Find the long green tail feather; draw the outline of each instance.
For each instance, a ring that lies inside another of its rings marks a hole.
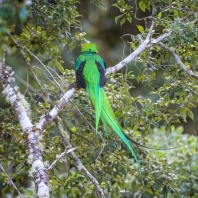
[[[102,106],[101,103],[102,99],[101,101],[101,89],[98,84],[94,86],[90,83],[88,83],[87,86],[87,91],[90,97],[92,103],[95,109],[96,120],[96,124],[95,129],[96,127],[96,133],[98,130],[99,120],[100,118]]]
[[[101,115],[112,128],[116,133],[122,140],[127,146],[131,152],[134,157],[135,160],[138,165],[139,171],[142,179],[142,183],[144,186],[144,182],[142,174],[141,169],[138,158],[137,157],[135,152],[131,146],[129,142],[125,136],[122,131],[122,129],[116,119],[114,114],[107,97],[106,94],[103,89],[101,89],[102,101],[102,110]]]
[[[106,95],[105,91],[97,85],[93,86],[93,84],[89,83],[87,83],[87,87],[86,88],[92,103],[95,109],[96,121],[96,132],[98,131],[99,119],[101,118],[106,130],[107,130],[107,124],[111,127],[122,140],[124,142],[131,152],[135,160],[138,165],[139,171],[142,179],[142,183],[144,186],[144,183],[140,165],[137,157],[135,152],[127,139],[123,133],[122,130],[121,126],[119,124],[116,119],[113,111]]]

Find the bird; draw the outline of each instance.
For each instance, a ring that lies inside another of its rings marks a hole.
[[[75,61],[74,67],[76,76],[76,82],[78,87],[86,90],[90,98],[92,104],[95,110],[95,118],[96,116],[95,127],[97,133],[98,127],[100,119],[101,119],[106,130],[108,124],[113,130],[121,139],[125,144],[131,152],[138,166],[139,171],[142,179],[142,183],[144,186],[144,182],[140,165],[139,161],[135,152],[125,135],[122,128],[116,119],[115,115],[108,100],[107,96],[104,90],[104,86],[106,85],[106,77],[105,75],[106,65],[104,61],[98,54],[98,48],[96,44],[92,43],[86,43],[82,44],[82,48],[81,53]]]

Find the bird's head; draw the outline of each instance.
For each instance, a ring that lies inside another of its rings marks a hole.
[[[96,44],[92,43],[86,43],[82,45],[82,48],[81,52],[90,52],[97,53],[98,52],[98,48],[97,48]]]

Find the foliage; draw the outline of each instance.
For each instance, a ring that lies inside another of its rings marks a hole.
[[[176,146],[179,145],[186,145],[176,149],[163,152],[156,151],[154,155],[155,156],[160,159],[164,160],[167,164],[167,165],[171,165],[171,167],[174,171],[176,175],[175,186],[179,187],[179,198],[180,197],[197,197],[198,193],[197,182],[197,173],[198,165],[197,167],[198,158],[197,153],[198,149],[197,144],[197,139],[195,136],[186,134],[182,134],[184,128],[180,127],[176,128],[173,126],[171,126],[171,134],[168,138],[168,142],[165,135],[159,136],[156,134],[163,133],[165,132],[162,129],[161,131],[156,129],[154,130],[154,134],[149,137],[149,139],[151,138],[155,138],[155,146],[164,145],[165,147],[165,142],[167,142],[166,147],[168,144]],[[170,194],[168,195],[171,197],[178,197],[178,196],[170,196]],[[173,191],[176,189],[172,189]]]
[[[108,134],[104,131],[104,127],[100,124],[100,133],[96,134],[93,129],[94,113],[88,97],[84,90],[77,90],[72,99],[59,115],[65,130],[75,151],[86,167],[99,182],[108,197],[183,197],[198,197],[198,159],[197,154],[198,150],[196,136],[183,134],[183,128],[179,127],[185,122],[196,120],[196,110],[198,102],[197,96],[198,90],[197,79],[190,77],[178,64],[170,54],[158,45],[154,45],[143,52],[134,63],[127,66],[126,72],[107,75],[107,85],[105,89],[115,114],[125,131],[132,139],[140,144],[152,147],[166,149],[188,144],[176,149],[161,151],[148,150],[132,144],[140,161],[146,186],[142,186],[140,176],[136,164],[129,151],[109,128]],[[70,83],[74,82],[74,71],[63,67],[62,53],[68,45],[70,51],[82,43],[86,41],[85,34],[81,29],[81,24],[78,17],[84,17],[79,14],[76,6],[79,2],[75,0],[45,1],[39,1],[33,0],[31,6],[24,1],[17,1],[13,4],[7,0],[0,8],[0,37],[2,45],[11,56],[20,56],[19,48],[24,50],[27,59],[30,63],[38,66],[34,68],[42,83],[45,91],[56,104]],[[120,10],[121,14],[115,17],[115,22],[123,26],[127,21],[131,23],[136,18],[140,12],[147,12],[146,20],[154,19],[156,23],[153,39],[171,30],[172,35],[162,42],[178,54],[187,68],[197,74],[198,30],[196,17],[193,13],[186,21],[180,19],[196,11],[198,1],[187,1],[183,0],[175,2],[170,0],[162,1],[155,0],[149,1],[145,0],[137,1],[133,4],[129,1],[119,0],[112,5]],[[25,197],[35,196],[29,177],[32,173],[26,146],[26,138],[21,130],[16,116],[11,108],[0,108],[0,115],[3,120],[1,124],[0,162],[4,165],[17,185]],[[93,185],[79,167],[75,167],[75,163],[66,155],[56,165],[54,169],[49,172],[49,184],[52,197],[96,197],[97,193]],[[54,123],[51,123],[42,135],[40,142],[45,166],[48,167],[64,149],[64,145],[60,135]],[[37,97],[33,91],[27,90],[25,97],[31,108],[29,112],[32,122],[36,122],[52,108],[47,101]],[[145,26],[137,25],[139,35],[135,36],[131,35],[125,42],[134,51],[146,37],[150,23],[145,23]],[[9,183],[5,173],[0,173],[1,193],[15,195],[13,188]],[[140,94],[132,98],[131,93],[135,88],[134,83],[141,83],[149,93],[149,97],[145,97]],[[32,55],[26,49],[30,51],[44,63],[46,67],[41,67]],[[20,43],[21,47],[14,46],[13,39]],[[97,6],[101,6],[101,1],[91,1]],[[161,79],[161,84],[156,86],[157,79]],[[25,65],[19,66],[24,70]],[[6,15],[9,10],[10,16]],[[11,32],[11,37],[7,34]]]

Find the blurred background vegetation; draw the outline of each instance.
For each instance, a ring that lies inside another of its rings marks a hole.
[[[72,145],[78,147],[77,153],[85,165],[97,179],[109,197],[160,197],[198,197],[198,150],[196,132],[198,128],[197,119],[197,101],[195,96],[191,97],[188,91],[195,88],[197,94],[197,81],[189,80],[188,76],[177,67],[169,70],[160,66],[166,63],[171,66],[175,64],[171,57],[156,48],[153,57],[158,60],[155,65],[146,64],[149,51],[143,55],[134,63],[129,64],[117,74],[107,76],[108,84],[106,90],[118,119],[129,134],[137,141],[142,144],[146,144],[156,148],[163,148],[176,147],[187,143],[184,147],[167,151],[158,151],[136,148],[143,169],[146,186],[142,186],[134,161],[127,150],[117,138],[110,132],[111,136],[105,137],[105,147],[98,160],[98,156],[104,143],[90,128],[89,123],[93,123],[94,117],[91,113],[92,109],[86,94],[82,89],[75,94],[73,102],[63,110],[62,115],[65,119],[65,128],[69,135]],[[147,32],[140,32],[137,26],[141,26],[145,29],[149,27],[151,21],[141,19],[150,16],[154,7],[158,16],[158,23],[155,30],[158,34],[162,34],[164,29],[169,29],[173,28],[170,24],[175,21],[178,17],[182,18],[192,11],[196,10],[198,2],[194,0],[190,1],[183,0],[179,1],[137,1],[94,0],[90,1],[60,0],[37,1],[19,0],[14,1],[2,0],[0,4],[0,40],[1,44],[0,57],[3,58],[3,49],[7,49],[6,64],[14,70],[16,79],[14,83],[25,96],[31,107],[31,119],[35,122],[51,108],[47,102],[35,94],[30,85],[40,93],[40,90],[33,77],[28,70],[27,63],[20,53],[20,49],[24,50],[27,61],[31,63],[44,86],[45,91],[49,93],[55,103],[67,89],[68,85],[74,81],[73,63],[80,52],[81,44],[87,41],[97,43],[99,50],[99,54],[105,60],[107,67],[113,66],[130,54],[134,50],[129,43],[134,41],[131,35],[143,35]],[[30,178],[28,176],[30,166],[27,162],[28,155],[19,124],[3,94],[0,94],[0,106],[1,162],[19,187],[25,197],[35,197]],[[94,187],[81,171],[77,171],[72,161],[66,157],[59,162],[54,170],[50,172],[50,185],[52,197],[97,197]],[[41,142],[43,149],[43,154],[46,166],[53,162],[55,156],[65,149],[61,139],[53,123],[47,129]],[[182,25],[175,30],[185,30],[187,43],[183,43],[178,35],[180,43],[176,41],[169,46],[181,49],[185,46],[189,54],[179,51],[183,61],[190,65],[194,62],[194,66],[189,68],[197,72],[197,38],[192,33],[196,26],[186,29]],[[0,183],[2,197],[14,197],[18,194],[13,190],[5,175],[1,172]],[[126,13],[122,10],[127,4],[132,11],[136,10],[136,17],[132,16],[122,23],[121,13]],[[172,4],[173,8],[159,16],[160,11],[164,10]],[[161,91],[165,91],[164,101],[159,101]],[[83,118],[75,111],[78,107],[87,120]],[[35,56],[37,56],[46,65],[45,69]],[[140,7],[140,2],[146,7],[135,10],[136,6]],[[188,44],[193,37],[193,44]],[[182,106],[188,109],[181,111]],[[120,10],[115,6],[120,4]],[[14,41],[19,43],[18,47]],[[182,91],[177,87],[181,86]],[[46,67],[50,72],[46,72]],[[34,54],[29,53],[26,49]]]

